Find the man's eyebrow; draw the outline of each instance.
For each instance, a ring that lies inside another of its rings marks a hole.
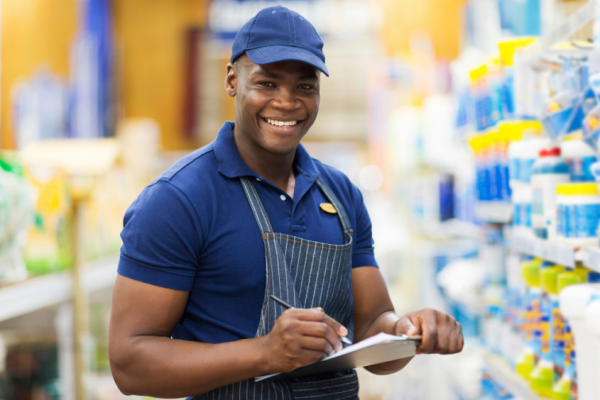
[[[257,75],[265,77],[272,79],[283,79],[282,75],[277,73],[260,69],[260,70],[253,72],[252,75]],[[298,78],[299,81],[306,81],[315,80],[319,79],[315,71],[311,73],[305,74],[299,77]]]
[[[262,69],[259,70],[253,73],[253,75],[258,75],[266,77],[272,79],[281,79],[283,78],[282,75],[272,72],[266,71]]]
[[[306,74],[299,77],[298,80],[302,81],[317,80],[318,78],[318,77],[315,71],[312,73]]]

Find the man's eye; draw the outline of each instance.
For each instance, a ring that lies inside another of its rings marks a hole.
[[[307,84],[303,84],[299,86],[300,89],[305,90],[310,90],[314,89],[314,86],[312,85]]]
[[[259,82],[260,85],[265,87],[269,87],[270,88],[275,87],[274,83],[272,82]]]

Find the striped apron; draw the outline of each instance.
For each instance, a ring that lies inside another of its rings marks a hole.
[[[346,212],[339,200],[321,178],[317,178],[316,183],[335,208],[344,232],[345,242],[342,246],[313,241],[281,233],[274,233],[267,215],[252,181],[247,177],[242,177],[241,182],[259,228],[265,249],[266,267],[266,285],[260,320],[256,332],[256,337],[268,334],[284,308],[269,297],[273,294],[296,308],[322,307],[327,314],[345,326],[349,332],[348,339],[353,340],[353,304],[351,274],[352,266],[352,232]],[[216,399],[269,399],[290,400],[299,399],[321,400],[358,399],[359,386],[356,371],[349,370],[335,373],[283,380],[275,380],[256,383],[251,379],[221,387],[202,395],[194,396],[195,400]]]

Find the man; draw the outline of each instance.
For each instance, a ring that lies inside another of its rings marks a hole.
[[[235,39],[225,82],[226,92],[235,98],[235,123],[225,123],[214,142],[184,158],[145,189],[125,215],[119,274],[115,286],[109,340],[109,355],[114,378],[123,393],[164,397],[194,396],[198,399],[292,399],[296,398],[327,399],[358,398],[358,381],[354,370],[298,379],[256,383],[252,378],[265,374],[291,371],[341,349],[340,335],[356,342],[380,332],[395,334],[424,335],[418,353],[458,353],[464,345],[460,325],[450,316],[428,309],[397,317],[374,257],[370,221],[359,190],[340,172],[311,159],[299,143],[318,116],[320,72],[327,74],[321,39],[307,20],[282,6],[263,9],[240,30]],[[408,358],[369,367],[370,372],[387,375],[406,366]],[[294,306],[286,310],[271,298],[271,294]]]

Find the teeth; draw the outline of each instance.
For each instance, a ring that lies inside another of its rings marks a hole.
[[[277,126],[292,126],[296,125],[298,121],[279,121],[270,119],[266,119],[269,124]]]

